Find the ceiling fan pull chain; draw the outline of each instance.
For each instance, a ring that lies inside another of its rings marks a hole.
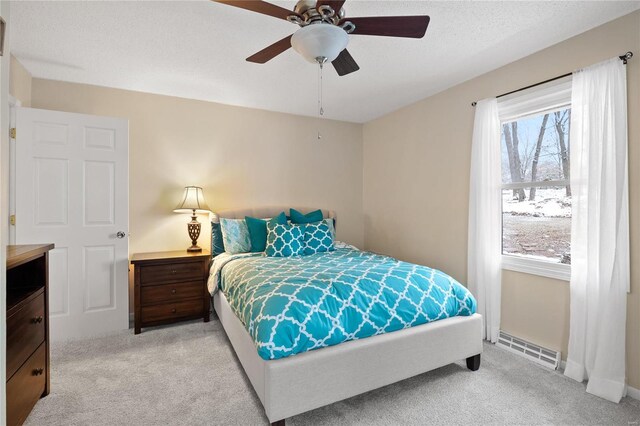
[[[322,118],[323,114],[324,114],[322,96],[323,87],[322,86],[322,82],[323,62],[318,60],[319,67],[318,72],[318,110],[319,118]],[[317,135],[317,140],[321,140],[322,136],[319,128],[318,130]],[[320,122],[317,123],[320,125]]]
[[[321,62],[320,67],[320,115],[322,116],[324,115],[323,102],[323,65]]]
[[[321,61],[319,64],[319,87],[318,100],[319,116],[323,116],[324,115],[323,104],[323,64]]]

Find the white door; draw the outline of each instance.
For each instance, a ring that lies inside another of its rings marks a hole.
[[[50,293],[49,303],[51,340],[60,340],[79,338],[129,328],[128,299],[128,121],[123,119],[26,108],[16,108],[16,221],[15,228],[16,244],[55,243],[55,248],[50,254],[49,277]]]

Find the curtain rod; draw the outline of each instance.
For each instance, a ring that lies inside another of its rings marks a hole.
[[[505,93],[496,96],[496,98],[499,98],[531,88],[544,84],[560,79],[567,77],[572,75],[574,73],[567,73],[562,75],[552,78],[524,87]],[[630,50],[624,54],[618,57],[626,65],[629,59],[633,58],[633,54]],[[475,107],[477,103],[476,100],[470,104]]]

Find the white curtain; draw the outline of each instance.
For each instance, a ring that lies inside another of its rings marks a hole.
[[[477,300],[477,310],[484,318],[483,338],[497,343],[500,327],[501,272],[501,131],[497,100],[493,98],[480,101],[476,105],[472,147],[469,206],[468,247],[468,287]]]
[[[572,202],[572,236],[571,245],[572,267],[570,287],[570,335],[565,375],[579,381],[588,379],[587,392],[617,403],[626,393],[625,376],[625,333],[627,294],[630,284],[629,261],[629,240],[626,71],[621,59],[615,58],[576,72],[573,76],[570,151]]]

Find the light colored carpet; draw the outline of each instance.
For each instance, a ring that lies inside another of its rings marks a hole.
[[[195,322],[150,329],[135,337],[132,331],[105,337],[53,345],[52,354],[51,394],[39,402],[27,421],[29,425],[268,425],[260,403],[242,369],[219,322],[213,318],[210,323]],[[640,402],[626,397],[620,404],[613,404],[586,393],[584,385],[488,344],[483,355],[481,369],[472,373],[460,362],[287,420],[287,425],[352,425],[439,424],[446,425],[495,424],[559,424],[636,425],[640,423]]]

